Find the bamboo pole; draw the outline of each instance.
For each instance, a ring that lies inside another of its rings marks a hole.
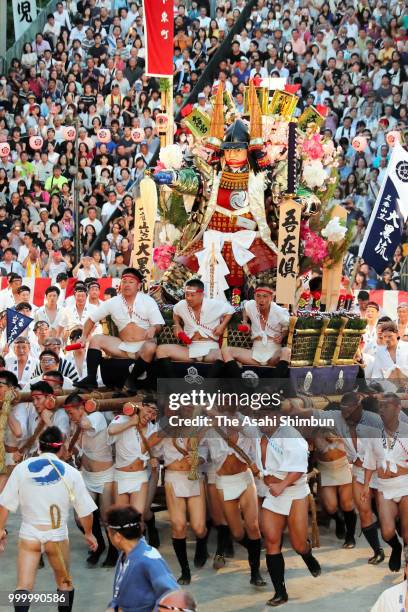
[[[321,356],[325,334],[327,327],[329,323],[329,319],[325,318],[323,321],[322,327],[320,333],[319,339],[315,354],[313,363],[313,367],[314,367],[318,366],[321,358]]]
[[[337,365],[344,333],[344,330],[348,321],[348,317],[342,317],[342,322],[341,326],[339,330],[339,334],[337,339],[336,346],[333,357],[332,361],[332,365]]]

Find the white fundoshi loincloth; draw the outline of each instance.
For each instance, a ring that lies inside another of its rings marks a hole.
[[[255,478],[255,482],[257,493],[257,497],[261,498],[265,498],[269,493],[269,490],[267,486],[264,482],[264,481],[258,478]]]
[[[114,477],[115,481],[117,484],[117,490],[119,495],[127,493],[132,493],[140,491],[142,484],[148,482],[148,475],[146,470],[134,471],[126,472],[128,471],[115,470]]]
[[[317,466],[320,472],[321,486],[339,486],[352,483],[352,473],[346,456],[345,456],[329,462],[319,460]]]
[[[277,497],[272,496],[270,493],[266,496],[263,502],[262,507],[275,513],[280,515],[289,516],[292,503],[295,500],[303,499],[309,495],[310,489],[307,483],[307,478],[305,474],[296,483],[285,488],[285,490]]]
[[[127,353],[130,358],[134,358],[135,353],[138,353],[142,347],[145,342],[145,340],[137,342],[127,342],[123,341],[118,345],[118,349],[119,349]]]
[[[200,482],[202,482],[202,476],[197,480],[189,480],[188,477],[189,472],[168,470],[166,468],[165,475],[165,484],[170,484],[172,487],[176,497],[186,498],[199,496],[201,491],[200,486]]]
[[[215,350],[219,349],[218,343],[212,340],[207,341],[193,341],[188,347],[189,358],[194,359],[207,356],[211,350]]]
[[[216,475],[216,486],[218,490],[222,491],[224,501],[230,501],[235,499],[239,499],[243,492],[245,492],[248,486],[254,485],[254,478],[252,473],[249,469],[238,474],[228,475]]]
[[[114,482],[114,470],[113,466],[105,470],[96,472],[90,472],[83,469],[81,471],[86,487],[90,492],[97,493],[103,493],[105,484]]]
[[[254,340],[252,350],[252,358],[262,365],[267,364],[269,360],[273,357],[278,355],[279,351],[281,350],[281,346],[272,341],[268,339],[266,343],[261,340]]]
[[[398,504],[404,496],[408,496],[408,474],[404,475],[398,476],[391,478],[383,479],[378,477],[378,491],[381,492],[386,500],[392,500]]]
[[[68,539],[68,528],[66,524],[56,529],[43,530],[39,530],[31,524],[23,522],[21,525],[19,533],[19,538],[21,539],[39,542],[41,543],[41,552],[44,552],[44,545],[48,542],[60,542]]]

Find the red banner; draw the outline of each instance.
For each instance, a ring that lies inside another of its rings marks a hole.
[[[174,0],[143,0],[144,14],[146,66],[146,74],[150,76],[173,76],[174,71],[173,64],[174,46],[173,42],[174,34]]]

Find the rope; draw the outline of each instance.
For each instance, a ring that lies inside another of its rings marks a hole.
[[[62,550],[60,542],[54,541],[52,543],[58,559],[60,565],[60,569],[63,576],[62,581],[64,585],[66,585],[70,590],[73,586],[72,578],[68,572]],[[61,525],[61,511],[59,506],[53,503],[50,507],[50,513],[51,525],[52,529],[59,529]]]
[[[314,497],[312,493],[308,494],[309,503],[309,507],[311,512],[312,526],[312,548],[320,548],[320,537],[318,525],[317,520],[317,514],[316,503]]]
[[[6,468],[4,438],[9,416],[12,410],[13,406],[13,401],[15,398],[15,393],[11,390],[6,392],[0,412],[0,474],[6,473]]]
[[[61,479],[68,493],[69,499],[69,501],[73,504],[75,501],[75,495],[73,490],[67,482],[63,476],[55,463],[48,457],[45,459],[47,459],[49,463],[55,470]]]

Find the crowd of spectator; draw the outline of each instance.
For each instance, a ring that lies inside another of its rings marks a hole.
[[[82,3],[57,3],[55,12],[49,14],[43,32],[37,32],[34,42],[25,44],[21,58],[14,58],[6,74],[0,75],[0,142],[8,142],[11,152],[0,158],[0,271],[3,276],[12,271],[24,277],[49,277],[54,282],[59,271],[83,280],[87,277],[118,277],[131,260],[134,193],[159,144],[154,119],[161,105],[158,81],[144,76],[143,32],[141,27],[142,9],[133,2],[129,8],[115,7],[115,2],[90,0]],[[111,142],[100,142],[97,135],[102,126],[111,131]],[[75,245],[75,222],[79,226],[81,258],[78,262]],[[78,142],[66,139],[66,126],[76,126]],[[130,138],[133,127],[142,127],[139,143]],[[29,139],[33,136],[42,136],[43,146],[37,150]],[[104,240],[96,241],[105,225]],[[75,205],[75,188],[78,196],[78,209]]]
[[[27,277],[48,276],[53,269],[81,277],[118,276],[131,259],[133,218],[133,192],[160,145],[155,120],[162,107],[159,80],[145,75],[145,52],[142,3],[119,0],[84,0],[77,2],[59,2],[42,30],[0,78],[0,141],[9,141],[11,154],[0,158],[0,271],[4,275],[11,271]],[[350,254],[357,253],[391,153],[384,136],[391,128],[403,132],[407,129],[408,12],[404,0],[323,1],[319,0],[259,1],[216,67],[215,85],[221,80],[231,95],[239,112],[243,111],[245,86],[252,77],[285,77],[288,83],[300,84],[297,114],[310,104],[328,107],[323,133],[331,136],[342,149],[339,166],[340,180],[334,196],[335,202],[343,204],[356,222]],[[207,0],[174,0],[174,114],[179,112],[205,68],[235,24],[246,4],[245,0],[216,0],[214,16]],[[402,262],[408,251],[408,234],[382,278],[362,267],[356,280],[356,288],[399,288]],[[84,257],[76,262],[74,241],[75,223],[73,179],[77,171],[81,249]],[[77,170],[75,143],[65,140],[64,127],[74,124],[79,117]],[[201,90],[196,104],[204,110],[211,109],[212,82]],[[355,135],[364,135],[369,143],[365,151],[357,153],[350,144]],[[192,141],[185,129],[179,129],[175,137],[186,152]],[[96,135],[102,126],[111,130],[111,142],[101,143]],[[29,138],[35,134],[43,137],[42,150],[31,149]],[[107,222],[106,239],[95,249],[95,240]],[[133,127],[143,130],[141,143],[131,140]]]

